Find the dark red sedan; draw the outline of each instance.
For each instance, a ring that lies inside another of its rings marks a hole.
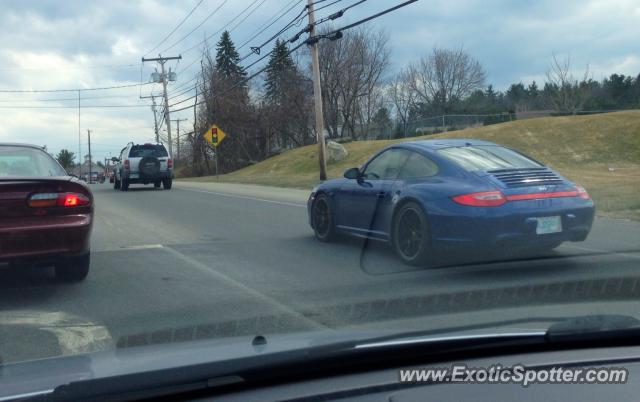
[[[0,262],[16,265],[25,264],[54,265],[57,278],[68,281],[79,281],[87,276],[90,264],[90,238],[93,222],[93,196],[87,185],[67,173],[58,162],[40,147],[23,144],[0,143]]]

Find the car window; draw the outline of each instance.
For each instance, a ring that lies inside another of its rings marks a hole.
[[[406,151],[399,149],[389,149],[376,157],[367,164],[364,171],[365,176],[368,180],[387,179],[392,180],[398,178],[401,169],[408,156]]]
[[[164,157],[168,156],[166,149],[161,145],[147,144],[142,145],[133,145],[129,153],[129,157],[150,157],[148,156],[157,157]]]
[[[438,166],[431,160],[425,156],[415,152],[409,152],[409,155],[401,169],[399,178],[405,179],[425,177],[429,177],[438,173]]]
[[[441,149],[436,152],[463,167],[467,171],[508,169],[521,168],[529,168],[540,167],[541,165],[519,153],[504,147],[493,145],[486,146],[475,146],[453,147]]]
[[[30,177],[45,176],[67,176],[66,172],[53,158],[43,151],[33,148],[10,146],[0,147],[0,176],[26,176]]]

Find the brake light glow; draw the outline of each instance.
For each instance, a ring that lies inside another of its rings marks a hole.
[[[452,197],[452,200],[462,205],[471,206],[500,206],[507,202],[514,201],[569,197],[579,197],[586,200],[590,200],[590,197],[585,189],[577,185],[575,190],[548,192],[517,194],[504,195],[499,191],[490,191],[465,194]]]
[[[130,170],[130,162],[129,160],[125,160],[124,163],[124,169],[126,170]]]
[[[171,158],[170,157],[167,161],[167,167],[169,168],[173,168],[173,162]]]
[[[30,196],[27,201],[27,206],[34,208],[59,207],[75,207],[90,205],[90,200],[86,195],[79,193],[37,193]]]
[[[451,198],[456,202],[462,205],[471,206],[481,206],[492,207],[499,206],[503,205],[506,201],[505,196],[499,191],[487,191],[485,192],[480,192],[461,195],[456,196]]]

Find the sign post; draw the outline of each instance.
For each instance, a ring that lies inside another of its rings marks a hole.
[[[225,132],[219,128],[215,123],[203,134],[204,139],[212,146],[215,148],[215,152],[216,176],[217,180],[219,180],[219,151],[218,146],[226,136]]]

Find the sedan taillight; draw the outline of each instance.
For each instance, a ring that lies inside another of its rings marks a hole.
[[[73,207],[86,206],[90,204],[90,200],[86,195],[79,193],[37,193],[30,196],[27,201],[27,205],[33,208],[56,207]]]
[[[452,200],[459,204],[468,206],[489,207],[502,206],[506,201],[505,196],[499,191],[488,191],[484,192],[480,192],[460,195],[452,197]]]

